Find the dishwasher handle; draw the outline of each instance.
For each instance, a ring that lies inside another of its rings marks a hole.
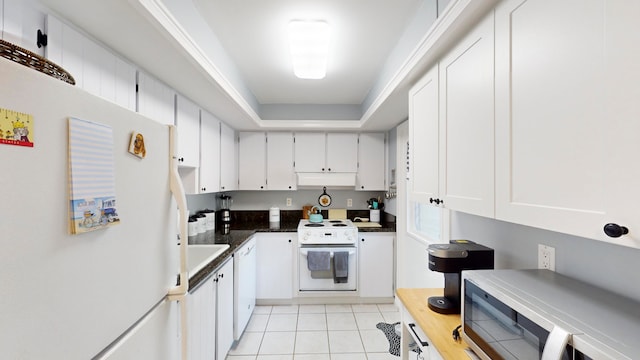
[[[255,248],[255,244],[248,246],[247,247],[246,251],[245,251],[242,253],[241,254],[242,257],[249,255],[253,250]]]

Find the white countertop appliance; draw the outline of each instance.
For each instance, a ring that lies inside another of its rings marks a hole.
[[[357,245],[358,229],[350,220],[326,220],[316,223],[301,219],[297,229],[299,249],[299,291],[357,291]]]
[[[549,270],[475,270],[462,272],[463,280],[462,336],[477,355],[482,359],[560,359],[564,360],[615,359],[640,359],[640,347],[637,336],[640,332],[639,302]]]

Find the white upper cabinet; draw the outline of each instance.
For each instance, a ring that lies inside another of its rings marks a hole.
[[[206,111],[201,110],[200,146],[199,188],[201,193],[218,192],[220,187],[220,121],[215,117]]]
[[[295,133],[295,149],[294,153],[295,157],[295,172],[324,172],[326,169],[326,157],[325,153],[326,141],[326,133]]]
[[[239,181],[238,190],[265,190],[267,187],[266,173],[267,153],[266,134],[263,132],[239,132],[238,157],[238,179]]]
[[[386,165],[385,133],[360,133],[358,141],[358,169],[356,181],[356,190],[369,191],[382,191],[386,190],[385,183],[385,173]]]
[[[640,1],[621,1],[619,2],[607,2],[607,29],[605,40],[607,51],[605,59],[606,79],[605,77],[606,117],[600,119],[605,124],[604,140],[606,144],[603,169],[593,168],[606,180],[605,192],[606,206],[604,223],[612,223],[628,228],[629,233],[619,238],[612,238],[599,232],[600,238],[618,244],[640,248],[640,187],[637,182],[640,177],[640,163],[637,158],[640,153],[640,142],[637,137],[640,132],[640,107],[637,98],[640,93],[640,53],[635,46],[629,44],[640,44]],[[592,223],[593,231],[603,230],[598,223]],[[582,156],[578,156],[575,160],[582,160]]]
[[[409,185],[409,199],[416,202],[428,202],[438,198],[439,130],[439,105],[438,66],[436,65],[424,75],[421,79],[409,92]]]
[[[223,122],[221,122],[220,155],[220,191],[226,191],[237,190],[238,186],[237,152],[237,148],[236,137],[234,129],[230,127]]]
[[[357,133],[295,133],[295,172],[350,172],[355,173],[357,170]]]
[[[110,51],[59,20],[55,16],[47,15],[47,29],[48,43],[45,56],[50,60],[64,68],[74,79],[77,86],[90,93],[115,103],[132,111],[136,111],[136,72],[135,67],[116,56]]]
[[[496,12],[496,218],[527,225],[593,238],[603,238],[602,227],[609,220],[606,193],[610,187],[620,187],[615,174],[626,171],[622,167],[606,174],[611,148],[619,146],[618,141],[607,138],[613,117],[606,113],[606,103],[605,32],[610,23],[605,16],[606,2],[601,0],[579,0],[556,2],[512,0],[499,4]],[[638,133],[637,116],[634,125],[625,129]],[[624,76],[635,73],[626,69]],[[625,38],[629,32],[618,34]],[[638,186],[629,184],[627,190]],[[636,62],[631,68],[639,68]]]
[[[484,19],[450,51],[440,60],[439,71],[440,110],[439,115],[439,166],[438,197],[446,208],[489,217],[494,217],[494,29],[493,11]],[[418,160],[422,155],[416,154]]]
[[[175,123],[175,92],[167,86],[151,76],[139,71],[138,74],[138,93],[137,108],[139,113],[163,124],[172,125]]]
[[[176,100],[176,125],[178,133],[178,161],[180,166],[193,167],[198,167],[200,163],[200,110],[197,105],[181,95],[177,95]]]
[[[293,134],[290,132],[269,132],[267,135],[267,188],[270,190],[297,190],[294,168],[294,153]]]
[[[326,144],[326,169],[330,172],[357,172],[358,150],[358,134],[354,133],[327,133]]]

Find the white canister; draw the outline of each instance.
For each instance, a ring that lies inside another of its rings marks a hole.
[[[205,233],[206,231],[206,223],[207,219],[205,215],[203,214],[199,214],[195,216],[197,220],[197,224],[198,233]]]
[[[280,210],[279,208],[274,206],[269,209],[269,222],[272,223],[280,223]]]
[[[192,217],[191,216],[188,220],[188,236],[190,237],[194,236],[198,234],[198,223],[196,218]]]
[[[370,222],[380,223],[380,210],[378,209],[370,209],[370,214],[369,218]]]
[[[206,219],[205,224],[205,230],[208,231],[215,230],[215,211],[207,209],[200,211],[199,214],[205,215]]]

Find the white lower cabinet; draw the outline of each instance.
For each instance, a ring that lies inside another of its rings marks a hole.
[[[395,233],[359,233],[359,253],[358,257],[359,271],[359,297],[392,297],[394,293],[393,278],[394,280],[394,245]]]
[[[400,360],[408,360],[416,357],[425,360],[442,360],[443,358],[433,344],[432,340],[425,334],[417,323],[411,316],[406,308],[402,305],[401,312],[401,349]],[[421,352],[418,356],[415,351],[409,350],[409,346],[412,342],[416,344],[416,348],[420,348]]]
[[[225,358],[233,343],[234,339],[233,333],[234,327],[234,283],[233,285],[234,276],[233,261],[230,260],[217,271],[217,314],[216,345],[217,359],[221,360]]]
[[[215,337],[216,333],[215,329],[216,321],[216,284],[217,274],[214,274],[193,291],[188,294],[187,299],[188,353],[189,360],[215,360]]]
[[[233,342],[233,301],[234,297],[233,280],[233,261],[229,260],[200,285],[189,293],[187,297],[188,356],[189,360],[212,360],[225,358]]]
[[[293,283],[294,259],[293,252],[297,249],[294,240],[297,233],[294,232],[290,233],[262,233],[256,234],[256,264],[258,270],[256,276],[256,299],[291,299],[293,296]]]

